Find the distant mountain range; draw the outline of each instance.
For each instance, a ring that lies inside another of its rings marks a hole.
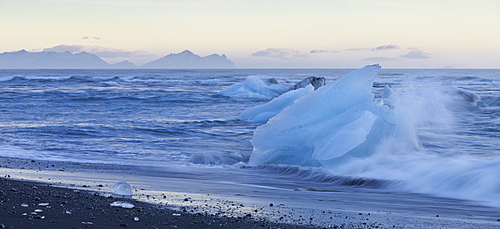
[[[204,68],[202,69],[211,68],[234,68],[235,66],[233,62],[227,59],[225,55],[220,56],[217,54],[213,54],[208,56],[202,57],[196,55],[188,50],[186,50],[177,54],[170,54],[164,57],[154,61],[144,64],[141,68],[159,69],[170,68],[168,69],[177,68]]]
[[[84,52],[78,53],[63,52],[63,53],[49,51],[37,52],[29,52],[25,50],[20,51],[0,53],[0,69],[132,69],[136,68],[153,69],[205,69],[234,68],[235,64],[224,55],[213,54],[205,57],[201,57],[187,50],[177,54],[171,54],[159,59],[145,64],[139,67],[128,61],[124,61],[114,64],[109,64],[96,55]]]

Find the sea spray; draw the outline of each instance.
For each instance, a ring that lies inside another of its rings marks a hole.
[[[219,94],[225,96],[229,97],[242,98],[267,99],[271,99],[289,90],[289,88],[280,84],[273,78],[264,79],[264,78],[257,76],[250,76],[243,82],[234,84],[220,91]]]
[[[466,90],[447,86],[411,87],[411,81],[394,90],[386,87],[381,98],[376,100],[372,87],[374,79],[380,68],[377,64],[365,67],[348,74],[334,84],[328,85],[304,96],[272,118],[264,125],[257,128],[252,141],[254,148],[249,164],[282,164],[319,166],[333,174],[345,176],[353,176],[395,181],[390,188],[404,191],[426,193],[442,196],[486,201],[490,204],[499,206],[500,202],[495,201],[500,195],[500,181],[494,178],[500,169],[500,160],[488,160],[446,151],[447,138],[461,129],[459,119],[473,114],[478,96]]]

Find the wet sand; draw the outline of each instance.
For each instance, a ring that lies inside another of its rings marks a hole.
[[[92,194],[84,190],[53,187],[49,184],[19,181],[2,178],[0,182],[0,228],[120,228],[126,227],[133,228],[298,228],[313,228],[313,226],[283,224],[270,222],[265,220],[254,220],[251,215],[244,217],[230,217],[209,215],[179,211],[165,208],[131,199],[120,199],[102,196],[96,192]],[[132,204],[133,208],[112,207],[111,203],[120,201]]]
[[[249,181],[241,180],[239,184],[231,182],[229,173],[222,183],[208,180],[211,174],[191,173],[193,169],[187,168],[184,172],[178,169],[158,170],[149,167],[143,168],[122,167],[114,165],[91,164],[68,162],[38,161],[22,159],[0,158],[0,214],[0,223],[6,228],[207,228],[500,228],[500,211],[496,208],[478,206],[455,200],[416,196],[412,194],[399,194],[357,190],[350,189],[332,192],[319,189],[301,190],[288,189],[284,186],[262,187],[258,185],[250,185],[254,178]],[[133,199],[123,199],[111,198],[111,188],[114,183],[125,179],[131,184],[134,194]],[[125,201],[134,205],[131,209],[110,206],[114,201]]]

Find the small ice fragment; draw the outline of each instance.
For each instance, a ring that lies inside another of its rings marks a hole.
[[[40,203],[37,205],[42,206],[47,206],[50,204],[48,203]]]
[[[26,203],[23,203],[19,206],[23,207],[27,207],[30,206]]]
[[[93,225],[93,222],[82,222],[82,224],[87,225]]]
[[[21,214],[24,216],[25,216],[29,215],[26,213]]]
[[[134,217],[134,221],[138,222],[140,219],[138,217]]]
[[[73,213],[71,211],[67,210],[66,209],[65,214],[71,215]]]
[[[40,209],[35,209],[34,212],[39,213],[44,211]]]
[[[123,201],[116,201],[110,204],[110,205],[114,207],[128,208],[128,209],[136,207],[131,203]]]
[[[133,195],[131,187],[127,182],[119,182],[115,184],[114,183],[112,190],[113,195],[117,197],[120,197],[129,198]]]
[[[179,213],[173,213],[172,216],[181,216],[181,214]]]

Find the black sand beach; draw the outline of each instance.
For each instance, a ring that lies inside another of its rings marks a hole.
[[[92,194],[82,190],[53,187],[49,184],[17,181],[3,178],[0,182],[0,228],[121,228],[125,227],[132,228],[298,228],[315,228],[311,226],[305,226],[275,223],[264,220],[254,220],[250,214],[246,217],[234,218],[175,211],[166,208],[161,209],[157,206],[130,199],[124,201],[132,203],[135,207],[129,209],[120,207],[113,207],[109,205],[119,199],[102,196],[97,193]]]
[[[188,173],[172,174],[176,178],[162,177],[172,173],[160,173],[152,168],[143,168],[150,175],[142,176],[139,168],[125,168],[118,166],[5,158],[0,159],[0,228],[196,228],[500,228],[498,209],[476,205],[470,205],[458,200],[419,196],[421,202],[414,203],[406,199],[413,195],[405,195],[390,201],[379,198],[386,198],[395,194],[373,193],[369,190],[352,192],[326,192],[319,190],[300,190],[270,189],[264,187],[252,186],[244,192],[245,186],[223,186],[224,182],[210,185],[220,187],[213,190],[203,188],[196,191],[192,183],[192,175]],[[125,177],[130,182],[134,193],[132,199],[112,198],[111,186]],[[134,205],[133,209],[110,206],[116,201],[123,201]],[[196,180],[201,188],[207,186],[200,180]],[[294,199],[280,197],[278,193],[285,196],[294,196]],[[167,186],[147,186],[153,183]],[[266,198],[256,198],[262,194]],[[190,185],[180,185],[186,182]]]

